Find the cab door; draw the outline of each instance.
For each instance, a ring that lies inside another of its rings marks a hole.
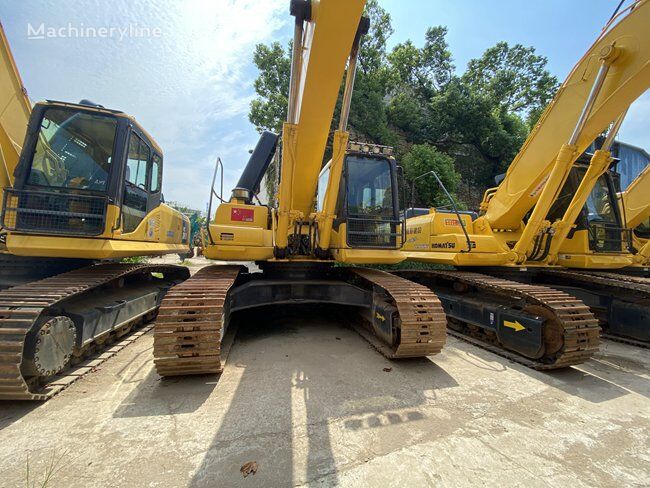
[[[123,234],[133,233],[144,219],[148,211],[149,197],[148,187],[150,179],[152,151],[148,144],[136,133],[131,131],[124,180],[124,189],[122,206],[123,226]]]

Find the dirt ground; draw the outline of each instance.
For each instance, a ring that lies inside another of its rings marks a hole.
[[[429,358],[392,362],[382,357],[356,334],[320,308],[306,308],[286,316],[286,309],[239,317],[237,334],[224,375],[164,380],[157,375],[152,364],[152,333],[146,334],[48,403],[7,402],[0,404],[0,485],[4,487],[39,486],[51,474],[47,487],[397,486],[650,486],[650,351],[605,341],[598,356],[581,367],[548,373],[535,372],[451,337],[443,353]],[[258,472],[243,478],[239,467],[250,461],[257,462]]]

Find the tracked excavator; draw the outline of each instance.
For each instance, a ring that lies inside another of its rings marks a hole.
[[[635,231],[627,220],[627,215],[617,192],[619,176],[613,169],[594,174],[588,182],[591,171],[590,158],[583,154],[574,164],[562,189],[547,216],[547,220],[552,222],[558,219],[573,223],[564,240],[559,236],[561,244],[556,247],[550,246],[550,257],[557,251],[558,261],[564,269],[557,268],[552,259],[543,267],[532,267],[525,273],[517,273],[517,278],[550,285],[557,289],[562,289],[584,301],[599,319],[603,337],[642,346],[647,345],[650,338],[650,281],[644,274],[644,266],[640,263],[638,252],[634,249]]]
[[[359,0],[292,1],[290,10],[295,19],[288,112],[282,131],[278,207],[253,204],[263,176],[278,147],[278,136],[264,132],[229,200],[220,203],[207,229],[203,255],[210,259],[258,262],[261,272],[249,272],[240,266],[208,266],[174,289],[164,299],[154,329],[154,360],[158,373],[163,376],[215,373],[222,371],[221,343],[231,316],[238,311],[269,305],[334,304],[345,310],[353,326],[384,355],[390,358],[418,357],[439,353],[446,339],[446,319],[439,299],[428,288],[382,271],[344,265],[400,263],[404,226],[400,219],[397,165],[389,147],[350,142],[347,129],[359,44],[369,24],[362,16],[365,1]],[[331,160],[322,167],[331,122],[347,63],[339,126],[333,135]]]
[[[591,220],[598,219],[597,232],[591,231],[590,238],[596,252],[605,253],[612,250],[612,243],[618,248],[617,235],[620,229],[632,263],[616,269],[592,267],[562,271],[554,270],[552,274],[541,275],[541,279],[549,281],[559,275],[567,278],[567,282],[573,286],[573,295],[580,296],[593,309],[601,322],[604,337],[642,347],[650,346],[650,290],[649,267],[650,248],[647,244],[648,240],[647,222],[650,215],[650,172],[647,167],[630,185],[624,192],[616,194],[618,175],[611,170],[601,175],[576,223],[576,229],[591,229]],[[564,285],[559,282],[556,287]]]
[[[407,220],[405,251],[409,260],[455,266],[464,270],[401,271],[396,274],[426,285],[441,298],[449,318],[450,332],[476,344],[536,369],[551,369],[584,362],[598,349],[600,324],[610,331],[635,328],[647,334],[649,321],[647,285],[582,270],[617,269],[630,265],[633,261],[608,167],[611,160],[610,147],[630,104],[644,92],[650,83],[650,38],[645,34],[650,21],[650,3],[643,0],[635,3],[612,19],[569,75],[529,136],[498,187],[486,192],[478,216],[469,212],[433,210]],[[608,129],[608,135],[602,147],[587,159],[578,159],[592,141]]]
[[[163,203],[161,190],[163,155],[159,146],[130,115],[85,101],[80,104],[46,101],[31,107],[5,37],[2,31],[2,64],[0,76],[0,145],[2,194],[1,198],[0,259],[0,400],[46,400],[64,388],[78,377],[80,373],[68,374],[69,368],[101,350],[139,325],[152,320],[165,293],[190,275],[186,267],[167,265],[153,265],[118,262],[125,257],[187,252],[189,247],[189,220]]]

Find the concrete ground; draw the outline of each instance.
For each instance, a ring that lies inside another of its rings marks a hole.
[[[287,314],[287,308],[238,316],[238,332],[223,376],[160,379],[152,364],[152,333],[146,334],[48,403],[7,402],[0,404],[0,487],[38,486],[61,487],[392,486],[650,486],[650,351],[605,341],[598,356],[581,367],[548,373],[536,372],[451,337],[442,354],[428,358],[391,362],[377,353],[358,334],[342,326],[325,308],[306,308]],[[244,479],[239,467],[250,461],[257,462],[258,471]],[[200,268],[202,258],[190,264]]]

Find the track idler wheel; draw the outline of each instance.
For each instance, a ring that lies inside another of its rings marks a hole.
[[[29,343],[27,354],[27,360],[24,365],[26,375],[30,376],[45,377],[53,376],[63,370],[71,359],[76,341],[76,328],[73,321],[69,318],[64,316],[57,316],[48,319],[37,328]]]

